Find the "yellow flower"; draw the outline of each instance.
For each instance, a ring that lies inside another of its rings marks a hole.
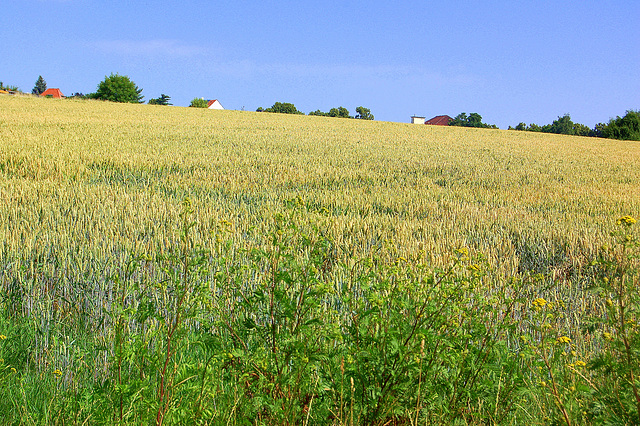
[[[586,363],[582,361],[576,361],[575,364],[576,367],[585,367],[586,365]]]
[[[621,225],[631,226],[632,225],[636,223],[636,219],[628,215],[626,215],[618,219],[617,223]]]
[[[556,341],[560,344],[563,343],[570,343],[571,341],[571,339],[566,336],[560,336],[562,337],[558,337]]]
[[[55,370],[54,370],[53,374],[58,378],[62,375],[62,371],[58,369],[57,369]]]
[[[6,335],[0,335],[0,340],[4,340],[8,337]]]
[[[612,334],[608,332],[603,332],[603,335],[605,339],[610,340],[612,339]]]
[[[544,307],[547,303],[547,302],[545,299],[541,298],[536,298],[532,303],[533,306],[538,310]]]

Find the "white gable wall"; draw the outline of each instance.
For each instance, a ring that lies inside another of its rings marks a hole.
[[[221,110],[225,109],[223,107],[218,100],[216,100],[207,108],[210,109],[216,109]]]

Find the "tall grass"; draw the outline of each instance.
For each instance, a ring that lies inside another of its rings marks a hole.
[[[198,422],[208,424],[502,423],[559,421],[581,423],[612,419],[633,423],[633,409],[618,400],[619,409],[601,407],[604,389],[631,396],[638,380],[631,374],[638,359],[624,355],[637,339],[633,326],[607,322],[638,302],[606,280],[637,284],[637,264],[601,248],[612,243],[611,230],[619,217],[640,212],[640,200],[634,193],[640,182],[640,144],[524,132],[455,128],[231,111],[211,111],[83,101],[0,97],[0,213],[2,313],[0,317],[1,398],[7,423]],[[610,381],[597,382],[596,369],[611,366]],[[623,301],[615,315],[606,300]],[[592,360],[590,374],[575,364]],[[624,247],[634,254],[630,239]]]

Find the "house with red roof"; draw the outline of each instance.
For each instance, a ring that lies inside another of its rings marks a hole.
[[[60,90],[61,89],[55,88],[49,88],[39,95],[43,97],[49,97],[56,98],[60,99],[65,97],[64,96]]]
[[[453,121],[453,118],[447,115],[441,115],[439,116],[433,117],[432,119],[425,121],[424,125],[425,124],[429,125],[433,125],[448,126],[451,121]]]
[[[224,110],[223,106],[220,103],[217,99],[215,100],[209,100],[208,103],[208,109],[213,109]]]

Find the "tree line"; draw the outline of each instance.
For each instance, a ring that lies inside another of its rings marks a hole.
[[[321,116],[342,118],[346,118],[370,120],[374,120],[374,116],[369,109],[362,106],[356,107],[356,116],[351,116],[349,110],[342,106],[335,108],[331,108],[329,112],[323,112],[319,110],[309,112],[308,116]],[[260,107],[255,111],[260,112],[266,112],[292,114],[304,114],[303,112],[298,110],[293,103],[288,103],[276,102],[273,106],[265,109]]]
[[[534,123],[527,125],[523,122],[519,123],[515,128],[509,126],[509,130],[515,130],[583,136],[607,138],[623,140],[640,140],[640,111],[628,110],[624,116],[610,119],[608,123],[597,123],[593,129],[583,124],[573,122],[569,114],[559,117],[550,124],[540,126]]]
[[[640,111],[628,110],[624,116],[610,119],[608,123],[599,123],[593,128],[572,121],[570,115],[566,114],[549,124],[543,125],[520,123],[514,127],[509,126],[509,130],[527,131],[582,136],[609,138],[623,140],[640,140]],[[127,76],[112,73],[99,83],[96,92],[86,95],[77,92],[71,97],[105,100],[115,102],[122,102],[143,103],[142,90]],[[311,112],[307,115],[374,120],[374,116],[369,109],[362,106],[356,107],[356,116],[351,116],[349,110],[341,106],[325,112],[318,110]],[[484,123],[480,114],[463,112],[459,114],[449,122],[449,126],[454,126],[498,129],[496,125]],[[285,102],[277,102],[270,107],[265,109],[261,107],[256,110],[260,112],[266,112],[292,114],[305,114],[296,108],[294,104]],[[39,95],[47,89],[46,81],[39,75],[32,91],[33,94]],[[148,103],[158,105],[171,105],[169,95],[162,94],[157,98],[151,98]],[[207,101],[201,98],[196,98],[191,101],[190,107],[207,107]],[[0,89],[5,90],[18,91],[18,87],[6,86],[0,81]]]
[[[610,119],[608,123],[598,123],[593,129],[583,124],[573,122],[569,114],[559,117],[550,124],[540,126],[534,123],[528,125],[523,122],[514,127],[509,126],[508,130],[526,131],[569,135],[578,136],[597,137],[624,140],[633,140],[640,141],[640,111],[628,110],[624,116]],[[488,124],[482,122],[482,116],[477,113],[472,113],[468,115],[464,112],[459,114],[449,122],[449,126],[454,126],[497,129],[497,126]]]

